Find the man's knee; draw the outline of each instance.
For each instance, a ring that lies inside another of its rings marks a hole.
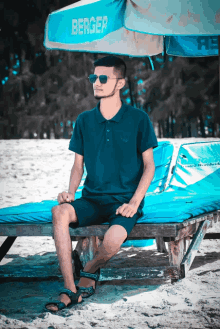
[[[127,232],[125,228],[123,226],[119,225],[112,225],[105,234],[103,243],[104,242],[112,251],[112,252],[116,251],[120,248],[124,241],[127,237]]]
[[[77,216],[75,210],[73,206],[67,203],[64,203],[53,207],[51,211],[52,211],[53,217],[53,223],[55,223],[58,221],[68,221],[69,223],[73,222],[77,222]]]

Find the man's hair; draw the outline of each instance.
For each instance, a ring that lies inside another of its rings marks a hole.
[[[94,63],[94,67],[101,66],[110,67],[114,67],[114,70],[118,73],[118,77],[125,78],[126,76],[126,66],[125,62],[121,59],[115,56],[109,55],[95,61]]]

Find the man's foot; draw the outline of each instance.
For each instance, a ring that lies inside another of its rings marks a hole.
[[[81,277],[78,284],[76,285],[80,288],[81,287],[89,288],[87,287],[93,287],[94,291],[96,287],[96,283],[95,280],[89,278],[83,277]],[[83,292],[81,292],[81,296],[84,297],[88,296],[87,295],[87,293]]]
[[[95,272],[97,273],[92,273],[80,270],[80,280],[77,286],[80,290],[80,292],[83,298],[86,298],[94,294],[95,292],[97,282],[99,279],[100,273],[100,269],[99,269]]]
[[[58,296],[57,300],[64,303],[67,307],[70,303],[71,305],[71,300],[67,294],[65,293],[66,294],[62,294]],[[51,304],[49,301],[47,306],[45,306],[48,311],[52,311],[55,312],[59,310],[57,305],[53,304],[54,303],[51,302]],[[78,303],[81,303],[82,301],[82,296],[81,293],[78,299]],[[75,294],[77,292],[76,290]]]

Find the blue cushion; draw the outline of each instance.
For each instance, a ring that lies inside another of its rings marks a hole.
[[[220,163],[219,159],[220,151],[220,142],[206,142],[202,143],[197,143],[185,144],[181,146],[178,155],[174,172],[169,184],[163,193],[147,193],[145,196],[145,205],[143,209],[143,216],[139,219],[137,223],[164,223],[181,222],[187,219],[212,211],[220,209]],[[58,201],[49,200],[45,200],[37,203],[29,203],[17,206],[0,209],[0,223],[43,223],[52,222],[52,218],[51,207],[58,205]],[[170,149],[169,143],[161,147],[162,153],[159,152],[155,154],[155,162],[165,166],[170,164],[171,159],[170,152],[173,146]],[[81,198],[81,189],[76,192],[75,199]],[[164,180],[161,175],[160,179]]]

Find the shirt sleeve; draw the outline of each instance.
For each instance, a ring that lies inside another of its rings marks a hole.
[[[137,147],[139,152],[142,153],[148,149],[153,147],[154,148],[158,146],[157,138],[154,131],[152,124],[147,113],[145,112],[144,111],[144,115],[139,124],[138,136],[137,141]]]
[[[73,128],[73,132],[69,145],[69,150],[70,150],[78,154],[83,155],[84,155],[83,140],[83,136],[80,121],[79,117],[78,117],[75,123],[74,130]]]

